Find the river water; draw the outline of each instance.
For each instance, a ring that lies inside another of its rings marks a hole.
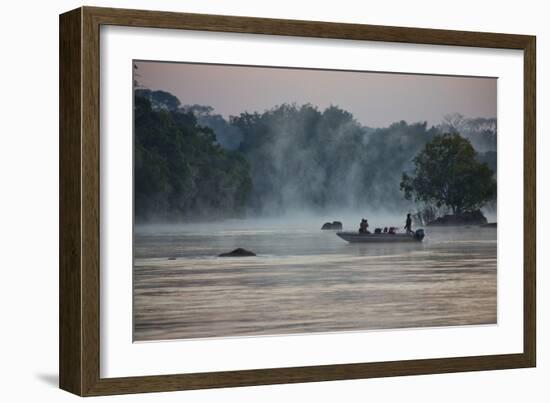
[[[134,341],[239,336],[265,335],[462,325],[495,324],[497,317],[497,245],[495,228],[464,227],[428,228],[424,243],[350,244],[337,237],[334,231],[320,231],[318,226],[289,226],[235,221],[217,224],[189,225],[136,226],[134,237]],[[241,247],[255,252],[257,257],[219,258],[218,254],[229,251]]]

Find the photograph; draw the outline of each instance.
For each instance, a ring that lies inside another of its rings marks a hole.
[[[497,78],[402,73],[133,60],[133,342],[190,339],[301,334],[497,324]]]

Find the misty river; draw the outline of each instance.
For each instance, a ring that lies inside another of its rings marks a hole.
[[[336,236],[335,231],[320,231],[321,222],[292,225],[260,220],[256,222],[234,220],[221,223],[174,225],[137,225],[134,234],[134,341],[141,341],[215,337],[264,335],[441,326],[495,324],[497,319],[497,232],[495,228],[466,227],[426,228],[426,237],[422,243],[350,244]],[[258,256],[222,258],[216,255],[239,247],[253,251]],[[345,230],[356,230],[355,225],[345,225]]]

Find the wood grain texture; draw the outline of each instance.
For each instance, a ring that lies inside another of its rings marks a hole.
[[[59,355],[60,387],[73,393],[82,394],[81,384],[82,370],[82,320],[81,301],[82,269],[80,264],[81,256],[81,178],[80,171],[81,149],[81,113],[82,107],[80,94],[81,76],[81,10],[75,10],[60,16],[60,59],[59,84],[60,100],[59,109],[60,141],[59,145],[60,187],[59,224],[60,228],[59,247],[60,270],[59,275],[59,324],[60,328]]]
[[[85,394],[94,388],[100,373],[99,353],[100,327],[100,246],[100,168],[99,101],[100,72],[99,63],[99,26],[90,15],[87,9],[82,8],[82,100],[83,104],[82,115],[82,163],[81,167],[82,185],[82,279],[83,283],[82,294],[82,342],[84,347],[82,353],[84,363],[82,377],[82,387]]]
[[[414,28],[355,24],[347,24],[327,22],[228,16],[154,11],[86,7],[85,9],[101,24],[110,25],[197,30],[224,32],[262,34],[341,39],[429,44],[497,48],[523,49],[529,36],[493,33]]]
[[[535,283],[536,225],[535,118],[536,106],[535,81],[535,40],[533,36],[364,25],[240,17],[85,7],[60,15],[60,387],[73,393],[86,396],[238,386],[334,380],[531,367],[536,363]],[[524,208],[524,353],[518,354],[317,366],[206,373],[182,374],[121,378],[100,378],[100,270],[99,263],[100,243],[99,220],[100,215],[99,72],[99,33],[101,25],[113,25],[327,38],[494,48],[519,49],[524,50]]]
[[[536,41],[535,37],[529,37],[524,50],[524,356],[531,366],[536,366]]]

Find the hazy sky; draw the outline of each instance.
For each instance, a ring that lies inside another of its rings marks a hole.
[[[360,123],[372,127],[383,127],[401,119],[410,122],[427,121],[430,125],[439,123],[446,114],[457,112],[469,117],[497,117],[497,80],[493,78],[482,78],[340,71],[198,64],[153,62],[136,62],[139,83],[149,89],[167,91],[177,96],[183,105],[196,104],[213,106],[216,112],[226,117],[244,112],[264,111],[282,103],[313,104],[322,110],[332,104],[351,112]]]

